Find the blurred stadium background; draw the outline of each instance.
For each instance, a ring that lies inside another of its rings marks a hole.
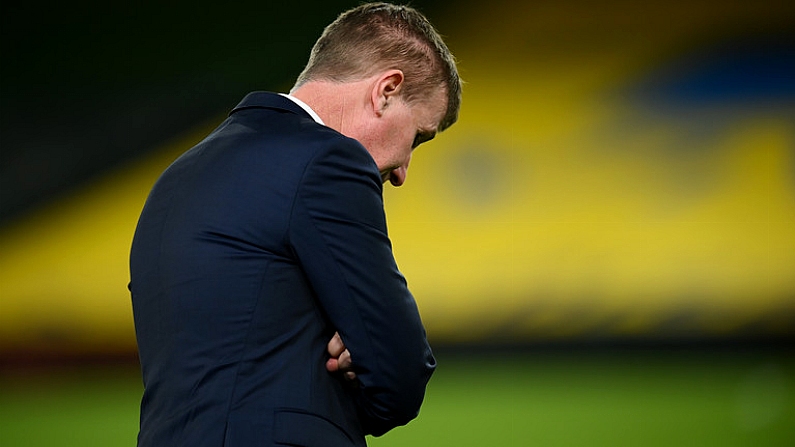
[[[543,445],[548,446],[795,445],[795,43],[795,3],[782,1],[532,1],[452,2],[412,1],[432,19],[458,58],[466,86],[460,123],[416,152],[406,186],[385,192],[389,226],[399,264],[408,279],[441,362],[420,419],[372,443],[377,446]],[[138,214],[155,178],[173,159],[212,129],[248,90],[288,91],[322,28],[356,1],[305,1],[298,4],[243,1],[222,5],[202,1],[139,5],[108,2],[2,4],[0,88],[0,445],[134,445],[140,389],[127,281],[127,254]]]

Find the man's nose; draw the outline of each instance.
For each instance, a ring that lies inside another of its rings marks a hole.
[[[403,185],[406,179],[407,173],[407,169],[404,165],[400,167],[395,169],[390,172],[389,179],[391,184],[396,187]]]

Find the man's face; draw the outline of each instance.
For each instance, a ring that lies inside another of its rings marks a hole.
[[[383,182],[389,181],[395,186],[401,186],[406,180],[407,171],[413,150],[420,144],[433,138],[446,111],[446,98],[443,91],[437,91],[434,95],[414,104],[409,104],[401,98],[394,98],[384,110],[382,116],[360,140],[374,158],[381,174]]]

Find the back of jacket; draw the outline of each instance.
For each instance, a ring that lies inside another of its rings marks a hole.
[[[364,434],[380,434],[417,416],[427,382],[435,366],[415,304],[394,261],[386,231],[378,169],[366,150],[357,142],[315,122],[288,98],[260,92],[249,94],[218,129],[172,164],[156,183],[140,216],[130,257],[132,302],[145,390],[142,401],[139,446],[177,446],[364,445]],[[338,330],[358,370],[355,383],[325,371],[326,344]]]

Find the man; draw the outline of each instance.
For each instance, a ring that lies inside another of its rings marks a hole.
[[[365,434],[380,435],[417,417],[426,386],[435,365],[415,303],[395,263],[387,234],[382,199],[382,182],[402,185],[413,149],[457,121],[461,85],[451,53],[425,18],[417,10],[378,2],[353,8],[328,26],[315,45],[307,65],[289,96],[260,92],[250,93],[215,131],[173,163],[155,184],[141,215],[132,245],[130,262],[132,302],[145,390],[141,405],[139,446],[365,446]]]

